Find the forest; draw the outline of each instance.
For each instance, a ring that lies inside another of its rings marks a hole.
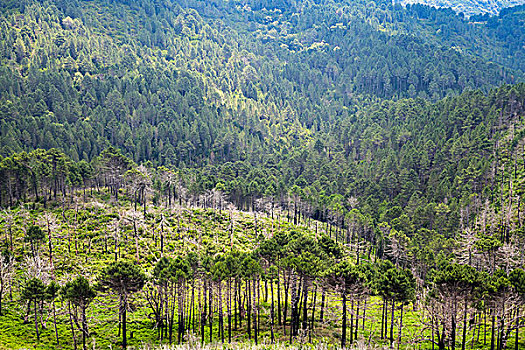
[[[405,5],[410,4],[421,4],[441,8],[449,8],[453,10],[457,13],[461,13],[466,16],[470,17],[480,15],[485,15],[492,16],[497,15],[502,11],[514,6],[523,5],[523,0],[502,0],[488,1],[490,0],[475,1],[465,0],[467,1],[447,0],[399,0],[398,2]]]
[[[525,349],[525,101],[525,5],[467,16],[447,8],[364,0],[205,0],[20,0],[2,0],[0,10],[0,349],[101,349],[120,348],[153,349],[187,344],[192,349],[208,346],[276,346],[363,349]]]

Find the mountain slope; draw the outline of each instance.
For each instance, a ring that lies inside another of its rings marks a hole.
[[[516,81],[521,73],[490,62],[483,58],[446,45],[438,46],[439,37],[427,42],[421,37],[395,33],[395,26],[385,31],[383,25],[406,25],[393,17],[382,25],[376,22],[378,18],[410,14],[395,8],[387,8],[382,17],[377,10],[369,14],[364,2],[350,8],[347,3],[298,5],[283,11],[277,2],[268,9],[256,1],[249,7],[240,7],[234,2],[186,2],[183,8],[177,3],[144,1],[138,3],[94,1],[56,2],[56,7],[44,2],[27,1],[16,5],[3,4],[0,48],[2,64],[0,98],[2,102],[0,148],[3,156],[15,151],[57,147],[65,150],[74,159],[92,159],[107,145],[116,145],[138,162],[151,161],[157,164],[192,165],[249,159],[256,161],[259,154],[271,154],[299,145],[335,121],[344,119],[372,101],[382,98],[409,96],[437,99],[466,89],[483,88]]]

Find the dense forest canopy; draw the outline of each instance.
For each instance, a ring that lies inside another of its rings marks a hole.
[[[524,0],[483,0],[477,1],[463,0],[459,1],[455,0],[400,0],[396,1],[404,5],[411,4],[421,4],[441,8],[452,8],[457,14],[461,13],[469,17],[479,15],[496,15],[510,7],[520,6],[524,4]]]
[[[221,0],[61,1],[0,1],[0,347],[36,346],[40,348],[87,348],[93,338],[101,347],[184,342],[277,341],[315,342],[321,338],[344,347],[358,340],[372,344],[431,347],[435,349],[524,347],[523,315],[525,296],[523,205],[525,177],[525,5],[502,9],[498,14],[469,16],[420,4],[401,5],[386,1]]]

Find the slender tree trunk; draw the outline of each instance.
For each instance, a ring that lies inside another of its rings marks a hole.
[[[514,350],[519,350],[519,346],[520,328],[520,308],[518,305],[518,307],[516,310],[516,336],[514,339]]]
[[[299,299],[299,297],[297,291],[297,277],[295,273],[294,272],[292,281],[291,300],[291,310],[290,331],[290,341],[292,341],[292,337],[295,336],[296,322],[296,318],[297,306]]]
[[[367,306],[368,299],[365,299],[364,304],[363,312],[362,325],[362,331],[366,330],[365,329],[365,323],[367,308],[368,304]]]
[[[282,321],[284,335],[286,335],[286,322],[288,307],[288,293],[290,286],[290,272],[287,277],[283,276],[283,280],[284,278],[286,280],[284,288],[284,299],[283,318],[283,323]]]
[[[170,300],[168,300],[169,305],[168,310],[169,310],[167,314],[168,318],[168,332],[169,344],[171,345],[173,341],[173,328],[174,322],[175,302],[176,304],[175,295],[176,295],[174,289],[175,288],[173,282],[171,283],[170,284],[169,299],[172,299],[170,304]]]
[[[77,345],[74,328],[73,320],[72,316],[71,305],[70,301],[68,301],[68,309],[70,324],[72,335],[74,350],[78,349],[77,348]]]
[[[347,321],[347,317],[346,302],[347,304],[346,292],[347,291],[343,290],[342,295],[342,328],[341,343],[341,347],[344,349],[346,345],[346,335]]]
[[[385,327],[385,314],[386,304],[386,300],[383,300],[382,312],[381,323],[381,339],[384,339]]]
[[[232,277],[228,278],[228,296],[227,294],[228,302],[228,343],[231,343],[231,339],[232,319],[232,314],[231,295],[231,278]]]
[[[85,311],[85,307],[83,306],[81,307],[82,319],[82,336],[83,346],[83,350],[86,350],[86,336],[88,331],[86,317]]]
[[[224,326],[223,313],[222,286],[222,281],[218,281],[219,286],[218,290],[219,296],[218,301],[219,325],[219,331],[221,339],[221,341],[224,345]]]
[[[434,312],[433,307],[432,305],[431,313],[430,318],[431,316],[431,336],[432,350],[435,350],[435,337],[434,317]]]
[[[352,297],[350,308],[350,336],[349,343],[352,344],[354,339],[353,337],[354,333],[353,329],[354,323],[354,298]]]
[[[394,327],[394,323],[395,303],[393,299],[392,301],[391,315],[390,326],[390,347],[392,347],[394,339],[393,340],[394,335],[394,331],[393,333]]]
[[[240,282],[235,277],[233,284],[234,282],[234,294],[233,298],[234,306],[233,304],[234,322],[234,330],[237,331],[238,327],[239,306],[238,297],[239,299],[240,291]]]
[[[402,337],[403,318],[403,314],[404,308],[403,303],[401,303],[400,321],[399,329],[398,338],[397,350],[399,350],[400,349],[400,345]]]
[[[35,297],[34,304],[34,317],[35,327],[37,339],[38,343],[40,340],[40,335],[38,327],[38,322],[37,305],[37,301]]]
[[[307,307],[308,291],[308,279],[305,275],[303,282],[303,313],[302,328],[304,332],[308,327]]]
[[[495,318],[494,311],[491,312],[493,312],[491,322],[491,330],[492,328],[491,335],[491,339],[490,350],[494,350],[495,348]]]
[[[209,333],[210,343],[214,342],[213,341],[213,288],[212,281],[210,281],[209,284]]]
[[[320,312],[320,322],[322,323],[324,320],[324,313],[325,305],[326,295],[326,291],[324,287],[322,287],[321,307]]]
[[[184,316],[184,306],[185,302],[184,295],[183,286],[179,285],[177,288],[177,298],[178,300],[177,304],[178,318],[178,344],[181,344],[184,331],[184,323],[185,325]]]
[[[464,350],[465,350],[466,346],[466,342],[467,326],[467,300],[465,297],[464,304],[463,322],[462,337],[462,342],[461,349]]]
[[[253,299],[252,297],[253,303],[253,307],[254,315],[253,320],[254,336],[255,344],[258,345],[258,324],[259,326],[258,318],[259,314],[258,313],[258,306],[260,298],[259,287],[259,280],[255,281],[253,281]]]
[[[207,300],[207,288],[206,281],[202,281],[203,286],[202,291],[203,300],[203,304],[201,310],[201,343],[204,344],[205,340],[205,330],[206,320]]]
[[[312,306],[311,320],[309,336],[309,340],[311,343],[311,335],[313,331],[314,327],[315,319],[316,303],[317,299],[317,285],[316,283],[314,290],[314,294]]]
[[[271,341],[272,345],[275,341],[274,332],[274,296],[273,281],[274,280],[270,279],[270,287],[271,299],[270,320]]]
[[[282,323],[281,320],[281,297],[280,278],[280,267],[278,267],[277,280],[277,312],[278,320],[278,324],[280,327]]]
[[[52,240],[51,231],[48,222],[48,242],[49,256],[51,268],[53,271],[53,255]]]
[[[127,302],[126,300],[122,300],[122,306],[121,304],[122,312],[122,348],[125,349],[127,348]]]
[[[251,293],[250,282],[248,279],[246,282],[246,290],[245,292],[247,296],[247,330],[250,341],[251,339],[251,312],[252,314],[251,305]]]
[[[360,303],[360,300],[357,301],[356,313],[355,322],[354,334],[354,338],[357,342],[358,333],[359,323]]]

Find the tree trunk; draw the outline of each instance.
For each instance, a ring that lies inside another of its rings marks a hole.
[[[385,322],[386,316],[385,318],[386,308],[386,300],[384,300],[383,303],[382,311],[381,326],[381,339],[384,339],[386,332],[386,327]]]
[[[222,286],[222,281],[218,281],[219,286],[218,290],[219,296],[218,301],[219,325],[219,331],[221,339],[221,341],[224,345],[224,326],[223,313]]]
[[[209,283],[209,332],[210,334],[209,335],[210,343],[214,342],[213,341],[213,285],[211,281]]]
[[[252,297],[253,303],[253,307],[254,315],[253,320],[254,336],[255,344],[258,345],[258,324],[259,326],[258,318],[259,314],[258,313],[258,306],[260,298],[260,294],[259,292],[260,288],[259,284],[259,280],[255,281],[254,279],[253,284],[253,299]]]
[[[232,321],[232,314],[231,295],[231,278],[228,278],[228,293],[227,298],[228,298],[227,302],[228,302],[227,306],[228,310],[227,309],[228,315],[228,343],[231,343],[231,339]]]
[[[495,316],[494,314],[492,315],[491,324],[492,329],[491,334],[491,339],[490,350],[494,350],[495,348]]]
[[[519,305],[518,308],[516,310],[516,336],[514,339],[514,350],[519,350],[519,343],[520,325],[520,310]]]
[[[290,332],[290,341],[292,341],[292,337],[296,335],[295,331],[297,327],[296,325],[296,321],[297,305],[299,301],[299,297],[297,291],[297,277],[295,273],[293,275],[292,285],[291,296],[291,311]]]
[[[465,350],[466,346],[466,340],[467,322],[467,300],[465,297],[464,304],[463,322],[462,337],[462,342],[461,349],[464,350]]]
[[[207,288],[206,281],[203,281],[202,295],[203,297],[203,304],[201,310],[201,343],[204,344],[205,340],[205,328],[206,320],[207,300]]]
[[[354,299],[352,296],[350,311],[350,337],[349,341],[352,345],[354,337],[353,339],[354,332],[353,330],[354,322]]]
[[[347,318],[347,314],[346,305],[347,301],[346,296],[346,291],[343,290],[342,295],[342,328],[341,343],[341,347],[344,349],[346,345],[346,336]]]
[[[83,350],[86,350],[86,336],[88,331],[86,317],[85,311],[85,307],[83,306],[81,307],[82,319],[82,336],[83,346]]]
[[[277,278],[277,313],[278,325],[280,326],[282,323],[281,316],[281,297],[280,278],[280,267],[278,267]]]
[[[37,339],[38,343],[40,339],[40,336],[38,327],[38,323],[37,306],[37,301],[35,297],[34,304],[34,317],[35,327]]]
[[[403,315],[404,307],[402,302],[401,304],[400,321],[399,330],[398,339],[397,350],[401,349],[400,348],[401,339],[402,335],[403,319]]]
[[[456,343],[456,333],[457,325],[455,311],[454,312],[453,316],[452,314],[451,323],[451,348],[454,349],[455,349]]]
[[[326,296],[326,291],[324,287],[322,287],[321,307],[320,312],[320,322],[322,323],[324,320],[324,312]]]
[[[127,306],[127,302],[126,300],[122,300],[122,306],[121,304],[122,312],[122,348],[125,349],[127,348]]]
[[[308,291],[308,279],[305,275],[303,282],[303,313],[302,328],[305,332],[308,327],[307,307]]]
[[[68,303],[68,307],[70,323],[72,335],[74,350],[78,349],[77,348],[77,344],[74,329],[73,318],[72,320],[71,304],[69,300]]]
[[[354,332],[354,339],[357,340],[358,336],[359,320],[360,306],[360,302],[358,299],[356,309],[355,325]]]
[[[392,302],[391,314],[390,327],[390,347],[392,347],[393,343],[394,331],[393,333],[394,325],[395,302],[393,299]]]
[[[251,305],[251,292],[250,283],[248,279],[246,282],[246,290],[245,292],[247,296],[247,330],[250,341],[251,339],[251,312],[252,314]]]
[[[311,335],[313,331],[314,327],[315,317],[316,306],[317,294],[317,285],[316,283],[314,290],[314,294],[312,306],[311,320],[309,335],[309,340],[311,343]]]
[[[275,340],[274,337],[274,298],[273,281],[274,280],[270,279],[270,288],[271,298],[270,321],[271,341],[272,345],[273,344]]]
[[[282,321],[283,328],[283,332],[285,336],[286,334],[286,321],[288,305],[288,295],[290,279],[290,274],[289,274],[287,279],[286,280],[284,290],[284,301],[283,318],[283,323]]]

